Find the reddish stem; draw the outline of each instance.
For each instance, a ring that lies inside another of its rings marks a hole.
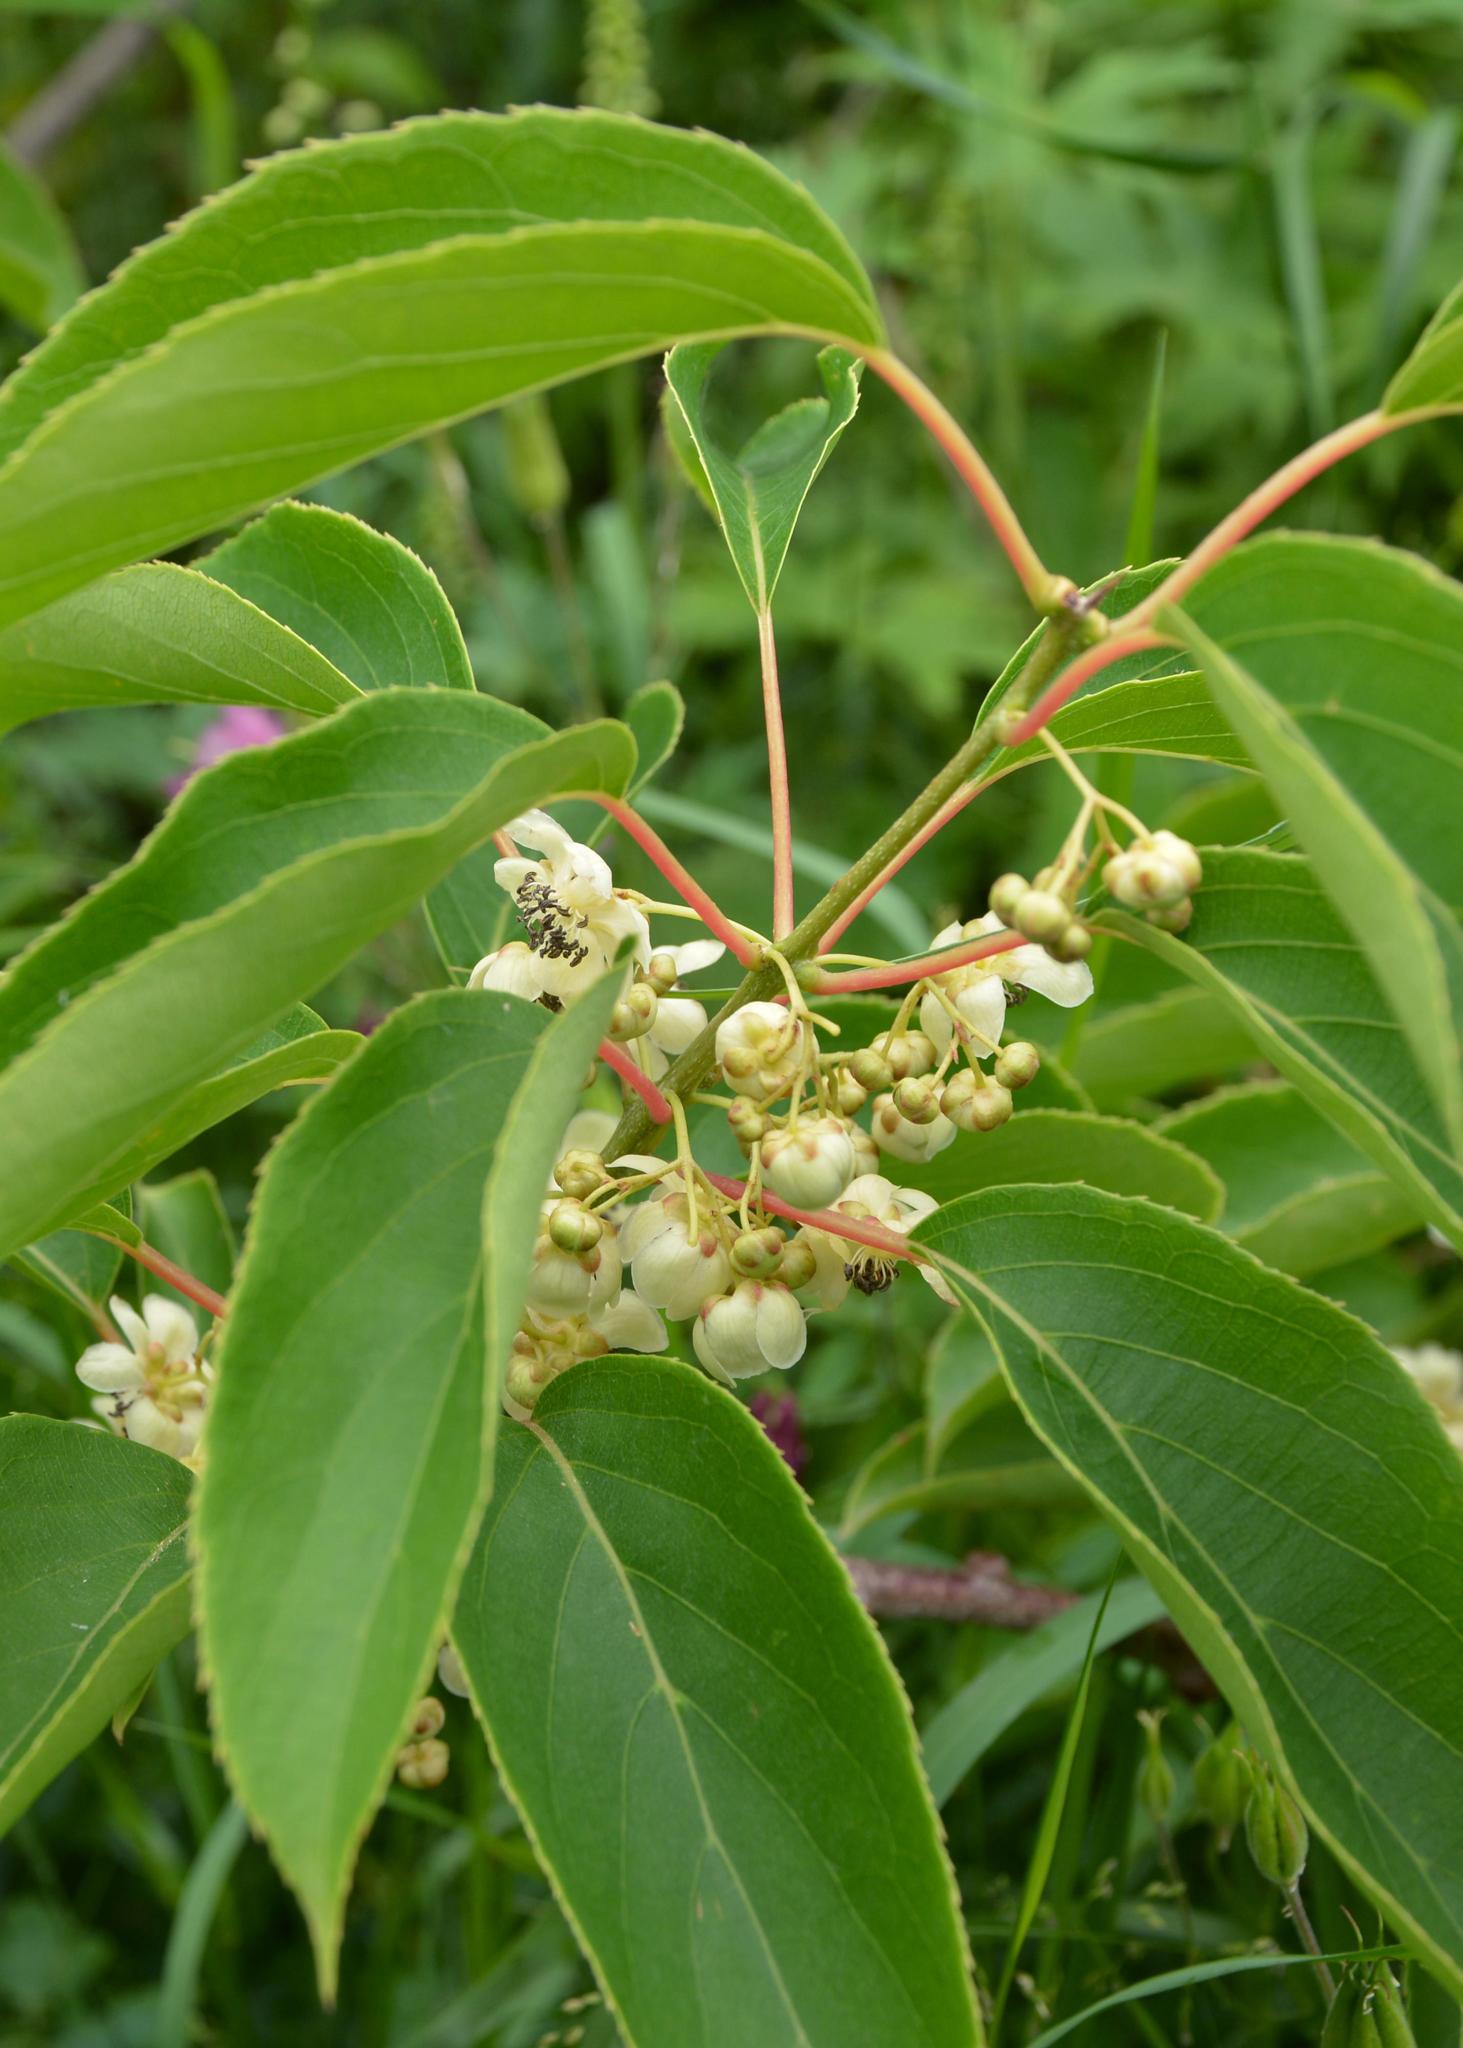
[[[1045,615],[1059,599],[1063,584],[1046,569],[989,466],[946,408],[908,367],[891,354],[876,349],[865,356],[868,363],[923,424],[947,456],[976,501],[1034,607]]]
[[[1128,655],[1166,644],[1164,636],[1148,630],[1146,626],[1132,627],[1130,622],[1137,614],[1129,614],[1118,630],[1088,648],[1063,670],[1011,732],[1007,744],[1014,747],[1033,737],[1091,677]]]
[[[883,966],[830,974],[821,974],[812,991],[817,995],[840,994],[907,985],[929,976],[935,976],[1026,945],[1028,941],[1019,932],[1001,931],[947,947],[914,959],[887,963]]]
[[[639,1096],[653,1120],[659,1125],[669,1125],[673,1120],[673,1111],[666,1097],[623,1048],[606,1039],[598,1046],[598,1056]]]
[[[835,921],[818,945],[819,954],[830,950],[867,905],[906,864],[919,851],[974,799],[984,785],[977,780],[956,791],[923,827],[895,854]]]
[[[603,807],[639,845],[665,879],[743,966],[755,965],[761,950],[749,942],[735,927],[654,830],[624,801],[602,792],[569,791],[547,801],[590,801]]]
[[[774,866],[773,938],[779,942],[793,930],[796,922],[792,852],[792,831],[788,767],[776,651],[770,607],[765,606],[758,614],[759,646],[768,755]]]
[[[125,1253],[144,1268],[165,1281],[216,1318],[222,1319],[228,1312],[228,1301],[211,1288],[144,1241],[132,1245],[97,1232],[102,1239]]]
[[[866,1244],[890,1256],[916,1263],[927,1263],[925,1255],[902,1235],[868,1219],[847,1217],[834,1210],[807,1211],[793,1206],[769,1191],[764,1185],[758,1188],[757,1199],[759,1206],[774,1214],[837,1237]],[[739,1202],[746,1190],[745,1182],[703,1170],[703,1177],[721,1192]]]

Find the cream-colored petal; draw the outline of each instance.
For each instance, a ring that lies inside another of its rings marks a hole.
[[[933,992],[927,992],[921,1000],[919,1015],[921,1027],[934,1046],[939,1059],[943,1060],[953,1034],[953,1024],[944,1006]]]
[[[929,950],[935,951],[958,942],[964,934],[964,928],[961,922],[957,920],[948,924],[935,934],[931,940]]]
[[[122,1298],[113,1295],[110,1301],[110,1308],[113,1319],[139,1358],[145,1355],[150,1341],[150,1334],[142,1317]]]
[[[613,1348],[647,1352],[659,1352],[668,1348],[669,1338],[663,1319],[631,1288],[623,1288],[614,1306],[591,1315],[593,1329]]]
[[[548,854],[560,854],[573,844],[567,831],[542,809],[531,809],[510,822],[506,829],[506,835],[516,843],[521,843]]]
[[[167,1297],[149,1294],[143,1300],[143,1314],[150,1336],[161,1345],[165,1362],[174,1364],[194,1356],[198,1350],[199,1336],[196,1321],[182,1306]]]
[[[707,1013],[701,1002],[685,997],[670,997],[660,999],[656,1016],[649,1033],[650,1041],[664,1052],[675,1056],[686,1050],[707,1025]]]
[[[140,1388],[143,1383],[143,1370],[136,1353],[124,1346],[107,1341],[91,1345],[82,1355],[75,1368],[78,1377],[84,1385],[100,1393],[113,1394]]]
[[[1092,996],[1094,984],[1090,968],[1085,961],[1067,962],[1056,961],[1041,947],[1032,945],[1018,948],[1005,957],[1002,971],[1006,976],[1063,1007],[1076,1007]]]
[[[979,973],[971,978],[955,997],[956,1007],[964,1021],[977,1036],[993,1045],[999,1041],[1004,1025],[1008,999],[1003,981],[998,974]]]
[[[494,877],[496,882],[509,896],[516,896],[523,883],[532,876],[536,877],[543,874],[542,863],[521,857],[502,857],[494,865]]]
[[[722,942],[708,939],[688,941],[678,946],[656,949],[670,952],[676,963],[678,975],[683,977],[705,969],[714,964],[723,957],[727,949]]]

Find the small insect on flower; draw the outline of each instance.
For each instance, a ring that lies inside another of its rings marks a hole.
[[[644,965],[650,957],[650,931],[645,915],[614,888],[611,867],[597,851],[575,840],[546,813],[533,809],[506,827],[509,838],[539,851],[541,860],[514,855],[497,860],[494,879],[514,900],[527,938],[484,958],[473,971],[471,986],[505,988],[508,992],[562,1003],[581,993],[613,964],[624,942],[631,941],[635,964]]]

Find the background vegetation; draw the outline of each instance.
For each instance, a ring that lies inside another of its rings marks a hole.
[[[107,97],[36,155],[92,280],[270,148],[441,108],[594,98],[744,139],[807,183],[879,277],[894,338],[988,451],[1046,560],[1080,579],[1181,548],[1304,440],[1367,406],[1457,272],[1463,193],[1455,167],[1463,26],[1458,0],[928,0],[834,6],[659,0],[636,47],[633,8],[557,0],[380,5],[204,0],[141,47]],[[302,1925],[260,1848],[210,1832],[226,1802],[189,1666],[175,1656],[116,1747],[94,1744],[0,1847],[0,2045],[204,2040],[519,2048],[547,2039],[614,2041],[574,1948],[462,1709],[453,1705],[453,1773],[441,1794],[394,1793],[366,1848],[351,1912],[339,2013],[319,2015]],[[670,467],[657,425],[658,371],[646,364],[555,393],[551,451],[495,416],[365,465],[312,495],[396,533],[435,568],[461,617],[480,686],[557,722],[622,704],[649,677],[672,677],[689,705],[681,751],[644,803],[731,911],[758,918],[770,887],[755,635],[720,539]],[[894,400],[873,388],[804,517],[779,593],[779,640],[796,815],[803,840],[840,867],[965,735],[984,690],[1025,628],[1006,567]],[[1181,1665],[1128,1648],[1098,1661],[1043,1910],[1020,1989],[1035,2019],[1182,1961],[1292,1939],[1274,1893],[1195,1808],[1191,1767],[1221,1719]],[[1030,1577],[1085,1593],[1105,1583],[1114,1546],[1084,1512],[970,1506],[957,1441],[931,1474],[900,1433],[921,1427],[940,1307],[914,1287],[814,1329],[794,1394],[817,1514],[866,1556],[934,1563],[995,1549]],[[6,956],[137,845],[187,766],[208,713],[144,709],[46,719],[0,748],[0,943]],[[1097,1004],[1053,1023],[1063,1061],[1094,1103],[1151,1118],[1259,1068],[1251,1048],[1151,961],[1109,959]],[[978,1949],[998,1964],[1071,1708],[1070,1681],[1023,1710],[947,1796],[944,1815]],[[1386,445],[1317,485],[1289,522],[1387,536],[1454,570],[1463,551],[1463,441],[1448,427]],[[1457,1267],[1402,1214],[1304,1251],[1304,1277],[1401,1344],[1463,1335]],[[1004,782],[906,871],[905,938],[977,909],[996,871],[1031,865],[1046,841],[1047,768]],[[1099,2022],[1074,2040],[1313,2041],[1321,2008],[1306,1972],[1259,1973]],[[33,1272],[0,1273],[0,1404],[50,1414],[85,1412],[71,1367],[90,1330]],[[98,33],[98,8],[0,10],[0,118],[19,147],[57,73]],[[1151,759],[1136,767],[1138,809],[1201,842],[1219,815],[1232,838],[1273,824],[1247,778]],[[993,1631],[907,1620],[887,1631],[923,1725],[1013,1639]],[[423,932],[397,930],[320,1000],[332,1022],[360,1025],[440,976]],[[211,1172],[236,1226],[258,1162],[295,1104],[281,1095],[234,1119],[174,1163]],[[808,350],[742,347],[717,387],[726,436],[808,387]],[[1323,1942],[1348,1947],[1354,1895],[1318,1849],[1307,1882]],[[1144,1810],[1140,1708],[1160,1708],[1176,1789],[1165,1817]],[[200,1973],[189,1945],[215,1868],[225,1890]],[[1418,2036],[1457,2048],[1457,2019],[1423,2014]],[[3,320],[0,365],[17,361],[32,335]]]

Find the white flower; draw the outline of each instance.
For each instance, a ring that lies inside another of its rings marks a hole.
[[[693,1346],[703,1365],[715,1376],[727,1381],[750,1376],[772,1369],[787,1369],[802,1357],[806,1342],[806,1323],[802,1309],[789,1289],[776,1281],[739,1280],[730,1292],[703,1304],[693,1326]]]
[[[93,1403],[94,1410],[129,1438],[184,1461],[196,1452],[213,1377],[212,1368],[198,1360],[199,1334],[193,1317],[176,1302],[156,1294],[145,1297],[141,1317],[122,1299],[113,1297],[110,1311],[128,1343],[101,1342],[88,1347],[75,1367],[83,1384],[109,1399]]]
[[[1065,1008],[1080,1005],[1093,993],[1093,979],[1086,962],[1056,962],[1041,945],[1024,945],[933,977],[978,1039],[972,1050],[982,1057],[999,1042],[1007,1006],[1006,982],[1033,990]],[[943,1059],[954,1029],[948,1012],[933,992],[927,992],[920,1005],[921,1026]],[[934,936],[931,951],[1007,929],[993,912],[981,918],[949,925]]]
[[[1463,1454],[1463,1355],[1433,1342],[1414,1347],[1394,1347],[1393,1355],[1417,1385],[1424,1397],[1438,1413],[1450,1441]]]
[[[1193,845],[1168,830],[1135,837],[1126,850],[1109,860],[1103,870],[1103,884],[1115,900],[1130,908],[1141,910],[1174,906],[1184,901],[1202,881],[1202,863]]]
[[[675,1184],[636,1207],[621,1231],[621,1255],[631,1265],[636,1288],[644,1300],[677,1321],[693,1316],[705,1300],[725,1291],[733,1276],[728,1252],[703,1214],[698,1237],[688,1236],[689,1204],[677,1176],[668,1177]]]
[[[473,970],[468,983],[469,988],[506,993],[530,1002],[536,1001],[540,990],[536,961],[527,944],[514,940],[480,960]]]
[[[551,1198],[542,1203],[539,1230],[525,1296],[528,1307],[542,1315],[556,1318],[589,1315],[609,1306],[621,1292],[622,1260],[614,1224],[604,1217],[599,1217],[601,1232],[597,1242],[589,1251],[563,1251],[549,1236],[548,1223],[559,1202]]]
[[[662,995],[655,1017],[645,1037],[647,1073],[658,1082],[674,1059],[687,1049],[707,1026],[708,1018],[704,1005],[692,996]],[[675,962],[678,979],[701,970],[717,962],[727,950],[719,940],[693,940],[674,947],[656,946],[656,955],[669,955]]]
[[[437,1661],[437,1671],[438,1679],[444,1689],[455,1696],[465,1698],[470,1696],[469,1682],[459,1655],[450,1642],[442,1644]]]
[[[837,1309],[852,1285],[867,1293],[882,1292],[892,1284],[902,1263],[915,1263],[922,1278],[941,1299],[954,1305],[954,1297],[946,1281],[931,1263],[900,1261],[861,1241],[807,1228],[797,1234],[815,1254],[816,1270],[812,1280],[798,1292],[822,1309]],[[898,1235],[906,1235],[939,1207],[935,1199],[923,1191],[901,1187],[879,1174],[864,1174],[852,1182],[833,1209],[854,1219],[869,1220]]]
[[[908,1163],[926,1163],[953,1142],[957,1134],[957,1126],[940,1111],[928,1123],[916,1123],[901,1114],[891,1093],[875,1097],[871,1117],[872,1134],[880,1151]]]
[[[668,1349],[669,1337],[661,1317],[650,1303],[634,1288],[622,1288],[614,1303],[593,1313],[590,1318],[591,1327],[612,1351],[630,1350],[651,1353]]]
[[[724,1078],[737,1094],[762,1102],[772,1102],[792,1088],[802,1068],[804,1051],[804,1025],[787,1009],[774,1002],[751,1002],[736,1011],[717,1028],[715,1050]]]
[[[846,1123],[833,1116],[809,1115],[800,1117],[795,1125],[769,1133],[762,1146],[762,1170],[767,1185],[787,1202],[804,1209],[823,1209],[844,1192],[856,1171],[855,1149]]]
[[[633,941],[633,960],[644,965],[650,954],[649,926],[643,913],[615,890],[610,866],[596,850],[573,840],[547,813],[533,809],[507,826],[508,837],[540,852],[544,858],[504,857],[495,863],[495,879],[514,899],[526,931],[531,970],[516,962],[513,971],[533,980],[535,997],[547,995],[561,1003],[579,993],[612,965],[625,940]],[[486,962],[474,970],[474,980],[485,969]]]

